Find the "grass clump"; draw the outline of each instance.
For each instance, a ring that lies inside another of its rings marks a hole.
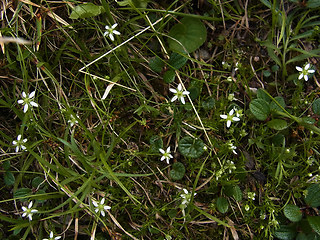
[[[0,163],[3,182],[1,189],[0,239],[231,239],[320,239],[319,192],[319,128],[320,102],[318,98],[319,40],[319,4],[315,1],[237,1],[92,1],[88,3],[77,1],[23,1],[16,2],[6,1],[1,12],[3,16],[0,43],[3,57],[1,61],[1,159]]]

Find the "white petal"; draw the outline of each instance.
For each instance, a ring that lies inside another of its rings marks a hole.
[[[60,236],[56,237],[53,239],[58,240],[62,237]]]
[[[227,119],[227,115],[220,115],[220,118],[225,119]]]
[[[23,99],[24,98],[28,97],[27,96],[25,92],[22,92]]]
[[[105,27],[106,30],[109,30],[110,28],[107,24]]]
[[[24,107],[24,113],[26,113],[28,109],[28,104],[25,104]]]
[[[23,206],[22,205],[22,210],[25,211],[27,210],[27,208]]]
[[[26,213],[24,213],[23,212],[22,217],[24,217],[28,214]]]
[[[310,68],[310,63],[308,63],[305,67],[304,69],[307,70]]]
[[[179,90],[177,91],[182,91],[182,87],[181,83],[179,83],[177,89]]]
[[[303,75],[305,74],[301,73],[298,78],[299,80],[303,78],[305,76]]]
[[[234,109],[231,109],[229,113],[229,115],[233,115],[234,113]]]
[[[29,214],[28,217],[31,222],[32,220],[32,214]]]
[[[106,36],[109,32],[107,30],[106,33],[105,31],[103,35]]]
[[[164,150],[160,148],[159,151],[163,154],[166,152]]]
[[[117,27],[118,24],[116,23],[114,24],[113,24],[111,28],[113,29]]]
[[[188,91],[183,91],[182,95],[183,93],[183,95],[187,95],[191,93]]]
[[[104,199],[103,197],[100,203],[102,205],[103,205],[105,201],[105,197]]]
[[[183,96],[181,97],[180,98],[180,99],[183,105],[184,103],[185,105],[185,101]]]
[[[227,128],[229,128],[231,124],[231,121],[229,119],[227,122]]]
[[[97,208],[96,207],[95,212],[98,213],[99,209]]]
[[[51,230],[50,234],[50,238],[53,238],[53,232]]]
[[[170,145],[166,150],[167,153],[170,153]]]
[[[14,145],[18,144],[16,143],[18,142],[14,140],[12,143]]]
[[[170,88],[169,87],[169,91],[173,93],[177,93],[176,89]]]
[[[169,164],[169,158],[166,159],[167,164]]]
[[[92,201],[93,205],[96,207],[98,207],[98,203],[96,201]]]
[[[19,147],[18,145],[15,149],[15,152],[19,152]]]
[[[114,29],[113,34],[120,35],[120,31],[119,33],[116,29],[115,31]]]
[[[27,143],[27,139],[23,139],[24,144],[26,141]]]
[[[33,202],[31,201],[28,206],[29,209],[32,208]]]
[[[29,98],[33,98],[35,95],[35,91],[34,91],[29,94]]]
[[[105,216],[105,212],[103,211],[101,211],[101,214],[104,218]]]
[[[173,102],[179,98],[176,96],[174,96],[171,100],[171,102]]]
[[[314,73],[316,71],[312,69],[307,71],[309,72],[307,73]]]
[[[304,75],[305,82],[306,81],[308,81],[308,75]]]
[[[241,120],[237,117],[233,117],[232,120],[235,121],[239,121]]]
[[[160,160],[162,161],[166,159],[165,155],[164,157],[163,155]]]
[[[19,105],[20,104],[23,104],[24,102],[25,101],[21,99],[17,101]]]
[[[183,189],[184,193],[187,194],[188,194],[188,190],[187,189]]]
[[[20,133],[17,137],[17,140],[20,141],[22,136],[21,135]]]
[[[38,107],[38,104],[32,101],[29,103],[34,107]]]
[[[296,66],[296,70],[300,71],[300,72],[304,70],[300,67]]]
[[[169,158],[173,158],[174,157],[170,154],[169,153]]]
[[[39,211],[37,209],[33,209],[32,208],[31,213],[35,213]]]
[[[114,38],[112,34],[110,32],[109,37],[112,41],[114,41]]]
[[[104,210],[110,210],[112,208],[109,206],[104,206]]]

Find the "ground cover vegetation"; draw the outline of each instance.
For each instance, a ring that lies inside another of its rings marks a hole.
[[[179,0],[174,1],[124,0],[113,1],[101,0],[88,1],[4,0],[1,5],[0,113],[1,125],[0,171],[2,184],[0,190],[0,239],[315,239],[320,239],[319,136],[320,101],[319,96],[319,61],[320,3],[316,0]]]

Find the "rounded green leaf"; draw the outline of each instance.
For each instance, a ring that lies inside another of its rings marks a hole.
[[[287,128],[287,122],[285,120],[279,119],[274,119],[270,121],[267,124],[269,128],[277,130],[282,130]]]
[[[298,206],[291,204],[287,204],[289,205],[286,205],[283,211],[284,211],[284,214],[290,221],[295,222],[299,222],[302,218],[302,214]]]
[[[13,185],[15,182],[15,178],[13,174],[9,171],[7,171],[6,173],[5,171],[4,177],[4,181],[7,186]]]
[[[92,3],[87,3],[79,5],[72,9],[70,16],[71,19],[76,19],[80,18],[80,19],[97,16],[98,15],[104,12],[105,12],[104,8],[101,6],[96,5]]]
[[[320,206],[320,185],[318,184],[311,184],[307,189],[307,194],[305,200],[306,203],[310,206],[315,208]]]
[[[214,98],[211,97],[202,102],[202,107],[205,108],[203,109],[207,111],[213,109],[215,105],[215,101]]]
[[[255,117],[259,120],[263,121],[266,120],[270,112],[270,110],[269,103],[267,102],[263,99],[254,99],[254,100],[250,102],[249,106],[250,110]]]
[[[14,193],[13,195],[15,199],[19,199],[20,201],[24,201],[25,199],[25,198],[29,197],[32,193],[31,189],[27,188],[19,188],[21,189],[17,189]]]
[[[163,143],[162,138],[156,135],[154,136],[152,136],[149,141],[150,143],[150,151],[154,153],[159,153],[159,149],[162,148],[163,148]]]
[[[316,99],[313,103],[312,105],[312,109],[314,113],[320,115],[320,99]]]
[[[270,109],[273,111],[284,111],[281,109],[286,107],[285,101],[283,97],[277,96],[279,97],[275,97],[274,100],[276,101],[272,101],[270,104]]]
[[[161,72],[163,67],[164,67],[164,61],[160,60],[162,59],[157,56],[154,57],[149,60],[149,67],[154,71],[159,73]]]
[[[183,164],[179,162],[175,162],[172,166],[172,170],[170,172],[170,177],[174,180],[181,180],[184,176],[185,172],[185,168]]]
[[[185,17],[177,24],[172,27],[169,33],[170,38],[168,40],[169,46],[172,51],[185,53],[185,52],[189,53],[194,51],[202,45],[205,41],[207,36],[207,32],[205,27],[203,23],[198,19]]]
[[[320,216],[308,216],[307,219],[312,229],[319,235],[320,235]]]
[[[272,100],[269,96],[263,89],[259,88],[257,91],[257,97],[258,99],[262,99],[268,102],[268,103],[272,101]]]
[[[296,229],[291,226],[284,225],[280,225],[280,228],[278,229],[274,232],[274,236],[281,240],[293,240],[297,234],[297,233]]]
[[[218,211],[222,213],[226,213],[228,211],[228,207],[229,205],[227,199],[223,197],[219,197],[217,200],[217,207]]]
[[[179,69],[185,65],[188,59],[181,55],[181,54],[174,52],[170,55],[170,58],[168,62],[169,65],[175,69]]]
[[[201,156],[203,154],[204,150],[204,144],[202,140],[200,139],[188,137],[183,137],[179,142],[179,150],[182,155],[186,157],[197,158]]]
[[[169,70],[165,72],[163,78],[165,83],[172,83],[175,79],[175,77],[176,75],[174,70]]]
[[[225,190],[225,194],[229,197],[233,197],[236,201],[241,201],[242,199],[242,192],[239,186],[237,185],[230,185],[226,186]]]

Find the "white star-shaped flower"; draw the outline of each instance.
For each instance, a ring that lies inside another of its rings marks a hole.
[[[187,91],[183,91],[182,86],[180,83],[177,88],[178,89],[169,88],[169,92],[170,91],[176,95],[171,99],[171,103],[172,102],[178,99],[183,103],[181,104],[185,104],[184,96],[189,94],[191,92]]]
[[[300,73],[300,74],[298,78],[299,80],[303,78],[304,78],[305,81],[308,81],[308,75],[309,73],[313,73],[316,71],[312,69],[310,69],[311,65],[309,63],[307,64],[306,64],[304,68],[302,68],[298,66],[296,66],[296,68]]]
[[[42,239],[45,240],[57,240],[61,238],[61,236],[54,237],[54,235],[52,231],[51,230],[50,234],[49,238],[50,237],[49,239],[44,238],[46,239]]]
[[[230,111],[228,115],[220,115],[221,118],[227,120],[227,128],[229,128],[230,127],[232,122],[240,121],[239,115],[240,116],[237,112],[236,116],[234,116],[234,114],[235,110],[233,109],[231,110]]]
[[[71,113],[70,118],[68,121],[68,122],[70,125],[72,127],[79,122],[77,120]],[[80,118],[78,116],[77,114],[77,118]]]
[[[163,154],[160,160],[162,160],[160,161],[166,160],[167,164],[169,164],[170,157],[171,158],[173,158],[172,154],[171,156],[170,145],[165,152],[164,150],[160,148],[159,151]]]
[[[15,140],[11,143],[16,146],[15,151],[18,152],[19,152],[20,148],[22,149],[20,150],[24,150],[27,148],[24,145],[25,142],[26,144],[27,140],[28,139],[21,139],[22,137],[20,134],[17,136],[17,140]]]
[[[187,205],[190,203],[191,199],[191,193],[189,193],[187,189],[183,189],[183,192],[185,193],[180,194],[180,196],[182,199],[182,200],[181,204],[186,206]],[[194,193],[194,195],[195,197],[197,193]]]
[[[118,24],[116,23],[111,26],[111,27],[107,25],[105,27],[106,31],[104,32],[104,36],[108,35],[109,38],[113,41],[114,41],[114,35],[113,37],[114,33],[116,35],[121,35],[119,34],[121,33],[114,29],[116,28]]]
[[[231,141],[227,143],[229,150],[232,150],[233,153],[237,155],[237,152],[235,150],[237,149],[236,145],[235,147]]]
[[[24,112],[25,114],[28,110],[29,106],[32,107],[38,107],[38,104],[37,103],[33,101],[33,99],[35,95],[35,91],[34,91],[27,95],[25,92],[22,92],[22,95],[23,99],[18,100],[18,101],[19,104],[23,104],[24,106]]]
[[[104,205],[105,199],[106,198],[102,198],[100,202],[101,203],[95,202],[97,201],[92,200],[93,205],[96,207],[95,210],[96,213],[100,212],[103,217],[105,217],[105,212],[103,212],[111,209],[111,207],[110,206]]]
[[[32,219],[32,215],[37,212],[39,211],[35,209],[32,209],[33,202],[31,201],[28,206],[27,208],[23,206],[22,208],[23,212],[22,217],[28,217],[31,222]]]

